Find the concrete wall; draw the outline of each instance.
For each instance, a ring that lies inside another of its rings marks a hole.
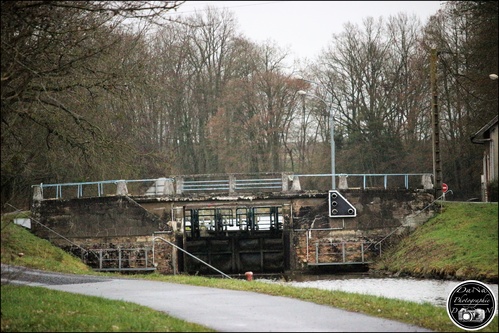
[[[168,231],[168,217],[160,217],[145,210],[125,196],[113,196],[111,197],[87,198],[67,200],[43,200],[35,211],[41,223],[63,235],[68,238],[75,238],[90,237],[97,238],[139,236],[150,235],[155,231]],[[54,237],[54,233],[51,233],[48,229],[36,224],[33,229],[35,233],[41,237],[49,239]]]

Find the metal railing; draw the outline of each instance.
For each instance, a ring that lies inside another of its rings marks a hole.
[[[414,184],[414,180],[418,179],[421,185],[423,175],[424,176],[431,175],[431,173],[389,173],[385,174],[339,174],[335,175],[340,179],[339,187],[341,187],[341,180],[348,183],[348,188],[359,188],[363,189],[374,188],[382,188],[387,189],[390,187],[395,187],[409,189],[411,184]],[[331,177],[331,174],[297,174],[294,176],[301,177]],[[397,185],[392,186],[393,184]]]
[[[357,242],[348,241],[335,242],[324,239],[318,239],[313,244],[313,250],[309,249],[309,245],[307,245],[307,264],[310,266],[333,265],[358,264],[368,264],[372,262],[374,258],[379,256],[381,254],[371,250],[371,246],[372,242],[365,242],[361,241]]]
[[[97,271],[126,271],[155,270],[153,263],[154,262],[149,260],[149,255],[153,255],[152,249],[148,248],[109,248],[105,249],[94,249],[93,251],[98,254],[98,268],[93,269]]]
[[[146,196],[153,196],[157,197],[179,195],[187,195],[191,193],[226,193],[233,194],[240,193],[273,192],[326,191],[330,189],[329,179],[332,174],[304,174],[282,173],[259,173],[257,174],[215,174],[180,176],[175,176],[167,178],[128,180],[112,180],[89,182],[81,182],[33,185],[33,199],[38,201],[46,199],[66,199],[88,197],[97,197],[117,195]],[[398,173],[396,174],[337,174],[339,181],[338,189],[365,189],[374,188],[383,189],[394,188],[414,189],[422,187],[422,177],[431,177],[431,173]]]

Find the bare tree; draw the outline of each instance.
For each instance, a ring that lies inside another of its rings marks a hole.
[[[71,175],[72,179],[85,177],[85,171],[78,176],[77,170],[70,171],[78,159],[83,159],[111,143],[105,136],[105,129],[95,101],[97,96],[115,91],[121,85],[121,76],[127,71],[118,66],[112,66],[106,61],[119,46],[125,29],[138,30],[140,22],[159,23],[163,14],[176,7],[183,2],[147,1],[129,1],[119,2],[97,1],[1,1],[1,94],[2,204],[10,199],[14,193],[24,188],[25,193],[33,182],[43,180],[62,181]],[[50,158],[60,161],[67,161],[67,169],[52,170],[43,168],[52,164]],[[127,29],[125,23],[130,23]]]
[[[488,75],[497,71],[498,2],[469,1],[458,1],[456,2],[447,2],[442,12],[432,18],[426,30],[426,49],[435,48],[438,53],[437,65],[439,106],[441,121],[443,176],[446,182],[453,185],[455,195],[461,198],[479,197],[481,161],[481,153],[469,140],[472,134],[497,115],[497,84],[492,85]]]

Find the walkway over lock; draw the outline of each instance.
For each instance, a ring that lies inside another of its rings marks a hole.
[[[195,195],[199,193],[228,193],[229,195],[238,194],[275,192],[290,193],[304,191],[327,191],[329,187],[329,179],[332,174],[296,174],[283,172],[282,173],[226,174],[183,175],[151,179],[129,180],[113,180],[89,182],[83,182],[33,185],[34,191],[33,200],[97,197],[111,195],[152,196],[184,196]],[[413,189],[422,188],[426,190],[433,189],[431,173],[403,173],[399,174],[338,174],[338,190],[353,189]]]

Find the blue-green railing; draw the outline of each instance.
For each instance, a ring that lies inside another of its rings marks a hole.
[[[281,192],[314,191],[326,191],[330,189],[331,174],[304,174],[282,173],[260,173],[256,174],[214,174],[177,176],[166,178],[130,180],[112,180],[89,182],[81,182],[33,185],[35,200],[48,199],[60,199],[90,197],[98,197],[111,195],[154,196],[188,195],[194,193],[233,193]],[[364,189],[375,188],[379,189],[400,188],[409,189],[424,188],[428,189],[428,184],[424,184],[424,178],[432,186],[430,173],[399,173],[395,174],[336,174],[339,181],[338,189]]]

